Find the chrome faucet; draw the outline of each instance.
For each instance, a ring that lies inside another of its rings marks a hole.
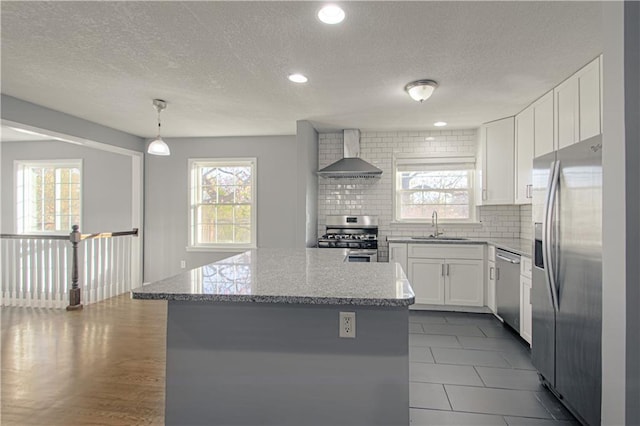
[[[432,226],[435,226],[435,233],[431,235],[433,236],[431,237],[438,238],[438,236],[444,234],[441,232],[439,232],[438,227],[438,214],[436,210],[434,210],[432,214]]]

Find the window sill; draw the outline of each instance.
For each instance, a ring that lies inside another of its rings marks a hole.
[[[442,222],[438,221],[438,226],[450,226],[471,227],[475,227],[482,226],[482,222]],[[432,227],[431,221],[425,222],[420,222],[398,221],[391,221],[390,224],[393,225],[399,225],[412,226],[421,225],[425,226]]]
[[[256,246],[245,246],[241,247],[233,246],[223,246],[211,247],[191,246],[187,246],[186,249],[187,252],[221,252],[238,253],[242,253],[249,250],[256,249]]]

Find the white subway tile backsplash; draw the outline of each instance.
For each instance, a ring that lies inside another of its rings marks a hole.
[[[520,238],[532,240],[533,238],[533,232],[532,209],[532,205],[520,205]]]
[[[392,160],[395,153],[413,153],[426,154],[459,153],[463,155],[476,155],[477,145],[477,133],[475,129],[457,130],[381,132],[361,132],[361,157],[383,170],[383,176],[375,181],[367,180],[353,182],[320,178],[318,194],[318,231],[321,236],[325,231],[325,216],[331,214],[362,214],[378,216],[379,226],[379,260],[387,261],[388,247],[386,236],[425,236],[432,233],[431,224],[404,224],[392,223]],[[478,224],[450,225],[442,223],[441,227],[448,235],[460,237],[504,237],[511,238],[526,237],[522,216],[527,214],[526,206],[505,205],[479,207]],[[340,159],[343,154],[343,144],[342,133],[320,133],[319,138],[319,167],[322,168]],[[436,139],[428,142],[424,139],[430,135]],[[531,222],[529,205],[529,223]]]

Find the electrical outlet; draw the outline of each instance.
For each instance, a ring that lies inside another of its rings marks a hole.
[[[186,267],[186,262],[185,260],[181,260],[180,263],[180,267],[183,269],[187,268]]]
[[[344,338],[356,338],[356,312],[339,312],[339,337]]]

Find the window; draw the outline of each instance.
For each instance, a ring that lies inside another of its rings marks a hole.
[[[56,233],[61,234],[71,232],[71,227],[76,224],[81,226],[81,160],[49,160],[45,161],[15,161],[16,179],[16,203],[17,233]]]
[[[414,222],[421,222],[430,221],[433,211],[437,211],[439,220],[450,222],[472,222],[475,218],[474,189],[474,181],[475,159],[471,157],[443,157],[439,158],[396,158],[394,170],[395,177],[394,192],[394,216],[395,221]]]
[[[252,159],[189,159],[189,167],[191,179],[190,190],[190,247],[198,249],[256,248],[256,158]]]

